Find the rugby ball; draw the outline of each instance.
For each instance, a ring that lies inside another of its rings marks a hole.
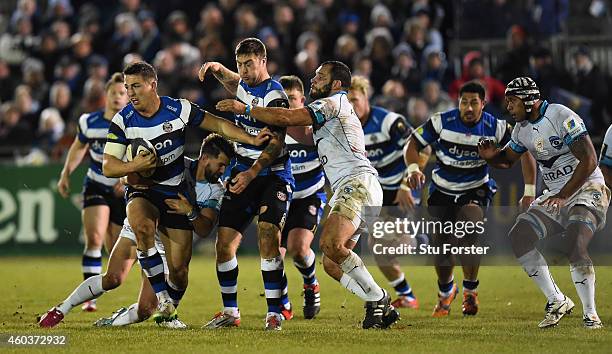
[[[126,155],[127,161],[132,161],[137,155],[142,154],[146,155],[151,154],[156,155],[156,151],[152,143],[146,139],[140,138],[134,138],[127,147],[126,151]],[[145,171],[137,172],[143,177],[150,177],[155,173],[155,168]]]

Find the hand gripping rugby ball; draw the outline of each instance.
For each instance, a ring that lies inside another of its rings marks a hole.
[[[156,151],[152,143],[146,139],[140,138],[136,138],[130,141],[132,142],[127,146],[126,152],[126,156],[128,161],[132,161],[138,154],[143,154],[145,155],[152,154],[156,156]],[[155,173],[155,168],[145,171],[137,172],[143,177],[150,177]]]

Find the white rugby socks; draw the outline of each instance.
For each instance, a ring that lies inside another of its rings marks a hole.
[[[384,295],[382,288],[377,284],[366,268],[360,257],[352,251],[350,251],[349,255],[340,265],[345,275],[346,275],[353,279],[356,284],[354,286],[360,287],[363,292],[351,290],[347,285],[342,284],[348,289],[365,301],[376,301],[381,300]]]
[[[550,272],[546,261],[542,255],[537,249],[533,249],[522,256],[518,258],[518,262],[522,265],[524,270],[530,278],[532,278],[547,298],[548,302],[550,303],[556,300],[563,300],[564,296],[555,283]]]

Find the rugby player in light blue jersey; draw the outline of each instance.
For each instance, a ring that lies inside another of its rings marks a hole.
[[[84,279],[100,274],[102,270],[102,246],[110,253],[119,234],[125,215],[124,186],[120,183],[118,178],[108,178],[102,174],[102,158],[111,119],[116,113],[128,103],[127,93],[123,84],[123,75],[115,72],[105,85],[106,95],[105,110],[83,114],[78,121],[76,138],[72,144],[69,151],[57,185],[59,193],[65,198],[69,197],[70,187],[70,176],[84,158],[85,154],[89,151],[90,163],[83,185],[83,200],[82,221],[85,237],[85,245],[82,258],[82,270]],[[83,311],[97,311],[95,299],[83,304]]]
[[[588,245],[597,230],[604,229],[611,191],[606,187],[603,174],[597,164],[596,153],[583,121],[577,114],[564,105],[550,103],[540,98],[540,92],[534,80],[528,77],[519,77],[508,83],[505,93],[507,109],[517,123],[514,128],[510,142],[503,148],[496,148],[488,139],[479,143],[479,153],[493,167],[508,168],[522,156],[533,155],[537,161],[545,184],[549,189],[536,199],[525,213],[519,215],[510,235],[515,255],[529,277],[536,283],[547,299],[545,319],[538,324],[540,328],[555,326],[563,316],[570,313],[574,306],[573,301],[562,293],[552,278],[546,261],[535,245],[550,234],[564,234],[568,247],[567,251],[571,276],[583,306],[583,323],[586,328],[595,329],[603,327],[595,307],[595,270],[588,252]]]
[[[483,139],[488,139],[503,146],[510,140],[511,128],[507,122],[498,119],[483,110],[485,103],[485,88],[478,82],[472,81],[463,85],[460,90],[459,108],[435,114],[425,123],[419,127],[411,137],[405,151],[405,157],[409,173],[408,180],[412,188],[421,188],[426,178],[417,165],[419,158],[418,152],[430,144],[435,151],[438,162],[432,172],[432,181],[429,187],[428,205],[431,216],[443,222],[471,221],[475,223],[484,219],[484,211],[490,204],[496,189],[495,181],[490,178],[487,163],[478,154],[478,142]],[[433,311],[432,317],[444,317],[449,315],[451,304],[458,292],[453,275],[454,255],[443,252],[435,255],[435,266],[438,277],[438,302]],[[478,254],[463,254],[459,256],[463,270],[463,296],[462,311],[464,315],[476,315],[479,305],[477,288],[480,259]],[[433,235],[432,243],[442,249],[446,243],[453,246],[468,247],[478,245],[480,235],[474,231],[462,237],[447,234]],[[522,162],[525,183],[533,187],[536,176],[535,162],[529,155],[525,155]],[[522,198],[524,203],[530,202],[536,192],[526,187],[526,194],[532,194]]]

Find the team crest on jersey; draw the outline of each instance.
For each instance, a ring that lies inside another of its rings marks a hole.
[[[251,103],[251,106],[257,106],[258,102],[259,102],[259,98],[258,97],[254,97]]]
[[[287,199],[287,194],[283,192],[277,191],[277,197],[280,201],[285,202]]]
[[[162,127],[165,132],[168,133],[172,131],[172,127],[173,128],[171,123],[167,121],[165,122],[164,122]]]
[[[310,205],[308,209],[309,213],[314,216],[315,216],[317,212],[317,208],[313,205]]]
[[[539,137],[537,138],[536,138],[534,142],[534,146],[536,151],[539,155],[548,155],[548,153],[544,148],[544,142],[543,138]]]
[[[551,136],[550,138],[549,136],[549,141],[552,147],[558,150],[560,150],[562,147],[563,143],[561,139],[557,136]]]
[[[600,192],[596,191],[594,191],[592,197],[593,195],[593,199],[597,202],[599,202],[602,196],[602,194]]]

